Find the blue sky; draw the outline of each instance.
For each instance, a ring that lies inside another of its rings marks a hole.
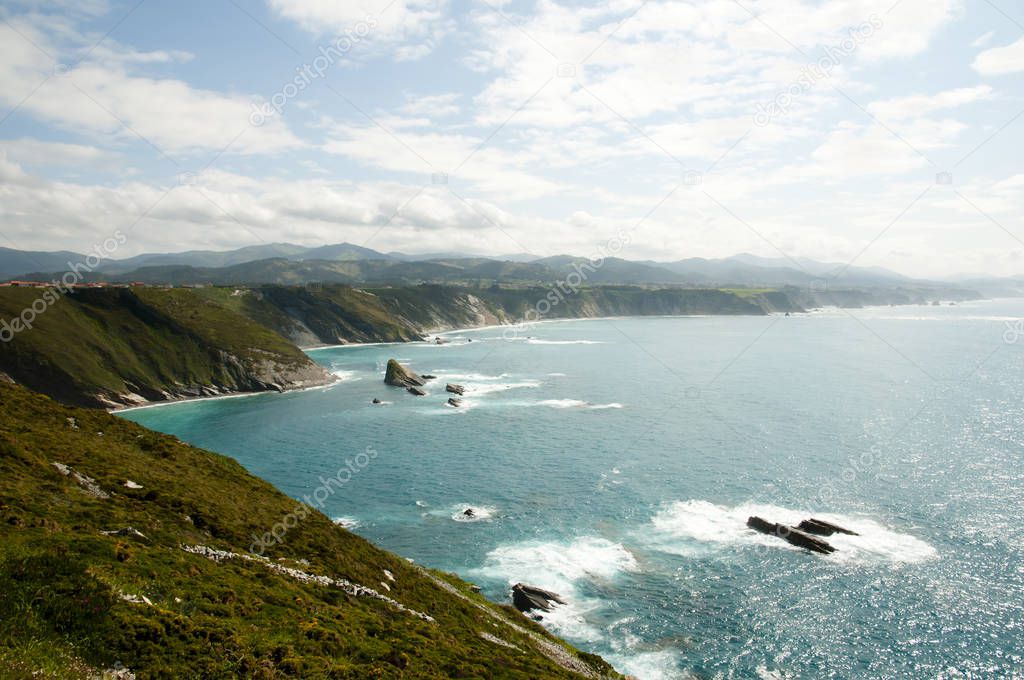
[[[820,3],[773,0],[550,2],[231,0],[201,2],[26,0],[0,3],[0,245],[25,249],[89,249],[120,229],[128,238],[115,255],[288,241],[312,245],[348,241],[384,251],[596,254],[624,228],[634,236],[619,255],[633,260],[720,257],[742,252],[886,266],[913,275],[1024,274],[1024,144],[1024,7],[1004,0],[867,0]]]

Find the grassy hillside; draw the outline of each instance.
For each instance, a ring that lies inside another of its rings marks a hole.
[[[311,289],[306,287],[267,286],[244,290],[244,294],[228,296],[229,288],[205,288],[198,292],[274,329],[298,344],[305,346],[351,342],[416,340],[431,330],[520,322],[541,303],[545,318],[580,318],[606,316],[704,314],[763,314],[769,311],[799,311],[786,294],[778,291],[758,292],[753,295],[710,289],[658,288],[631,286],[595,286],[560,295],[557,303],[550,303],[555,288],[538,286],[513,286],[465,287],[425,284],[409,286],[356,288],[350,286],[324,284]]]
[[[323,383],[329,377],[290,342],[271,329],[223,305],[209,301],[187,289],[110,289],[78,291],[62,298],[34,317],[32,328],[24,330],[0,345],[0,370],[26,386],[57,397],[66,402],[94,406],[128,403],[133,399],[158,399],[232,391],[261,390]],[[17,317],[44,293],[39,289],[0,288],[0,318],[7,320]]]
[[[453,576],[427,571],[350,534],[311,508],[262,559],[247,554],[254,536],[263,534],[301,507],[229,459],[188,445],[99,411],[66,407],[17,386],[0,382],[0,589],[0,677],[90,678],[110,669],[128,669],[139,678],[550,678],[619,677],[599,658],[574,651],[510,608],[490,604]]]

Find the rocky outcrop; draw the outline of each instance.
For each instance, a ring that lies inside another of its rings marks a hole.
[[[420,388],[415,386],[410,386],[406,388],[407,392],[416,396],[426,396],[426,392]]]
[[[801,521],[797,528],[807,533],[816,535],[829,536],[838,533],[849,535],[859,535],[858,533],[835,524],[814,518]]]
[[[776,536],[794,545],[817,553],[830,554],[837,550],[832,545],[805,532],[791,526],[770,522],[760,517],[752,516],[747,521],[747,526],[762,533]]]
[[[462,403],[462,399],[454,398],[455,397],[447,399],[447,405],[454,407],[460,407]]]
[[[512,589],[512,597],[514,606],[521,612],[526,613],[536,610],[541,610],[547,612],[551,611],[553,604],[566,604],[558,594],[522,583],[516,583]]]
[[[387,365],[384,381],[388,385],[400,387],[419,387],[425,385],[425,380],[414,372],[403,366],[396,359],[389,359]]]
[[[448,383],[445,388],[447,392],[456,394],[460,396],[464,394],[464,387],[460,385],[456,384]]]

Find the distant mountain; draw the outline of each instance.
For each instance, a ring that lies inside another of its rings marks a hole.
[[[342,243],[307,249],[298,256],[294,256],[290,259],[347,261],[354,260],[393,260],[398,258],[367,248],[348,243]]]
[[[695,287],[779,288],[787,285],[808,288],[860,288],[920,286],[934,288],[942,282],[913,279],[880,267],[861,267],[802,258],[763,257],[745,253],[721,259],[689,258],[670,262],[634,261],[609,256],[595,266],[587,258],[565,255],[539,258],[524,252],[499,258],[469,256],[459,253],[407,254],[399,252],[385,253],[349,243],[309,247],[286,243],[272,243],[224,251],[197,250],[174,253],[148,253],[121,260],[104,260],[90,280],[139,281],[150,283],[292,284],[316,281],[327,283],[484,283],[488,282],[545,283],[564,280],[575,272],[587,284],[677,285]],[[70,252],[30,252],[0,248],[0,279],[20,278],[49,279],[67,270],[69,262],[82,262],[86,256]],[[974,277],[961,281],[996,295],[1017,295],[1022,289],[1021,280]]]
[[[164,254],[150,253],[120,260],[108,260],[98,269],[108,274],[119,274],[146,267],[184,266],[202,268],[224,268],[272,258],[282,258],[295,261],[308,260],[322,260],[345,261],[372,259],[390,260],[394,258],[374,250],[348,243],[328,245],[313,248],[287,243],[274,243],[247,247],[226,251],[198,250]],[[32,271],[40,271],[40,267],[33,267]]]
[[[895,281],[909,281],[908,277],[888,269],[880,267],[870,267],[853,266],[847,263],[826,263],[803,257],[788,258],[784,257],[770,258],[758,256],[747,253],[743,253],[725,259],[745,264],[768,268],[798,269],[815,276],[825,278],[837,277],[874,278]]]
[[[537,259],[531,265],[543,265],[556,273],[558,278],[564,278],[572,272],[577,272],[580,276],[584,276],[586,283],[700,283],[700,279],[693,279],[672,271],[657,263],[635,262],[613,257],[605,258],[598,266],[594,266],[589,259],[565,255]]]
[[[0,278],[5,280],[22,277],[29,272],[38,272],[65,271],[69,269],[69,264],[85,262],[86,255],[68,251],[24,251],[7,248],[0,248]]]

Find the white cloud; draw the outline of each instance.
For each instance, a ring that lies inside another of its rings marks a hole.
[[[970,88],[962,88],[944,91],[931,95],[911,95],[873,102],[867,107],[870,112],[886,121],[895,120],[900,120],[927,115],[936,111],[953,108],[978,101],[989,99],[992,94],[992,88],[986,84]]]
[[[331,0],[268,0],[268,5],[281,16],[294,22],[313,35],[319,37],[359,36],[371,44],[375,43],[390,51],[397,61],[408,61],[418,59],[432,52],[443,38],[453,27],[445,16],[447,0],[394,0],[381,8],[374,5],[371,11],[354,2]]]
[[[112,161],[115,155],[108,151],[94,146],[47,141],[31,138],[19,138],[21,139],[0,140],[0,152],[4,152],[8,160],[24,165],[67,166],[78,166],[93,165]]]
[[[90,60],[63,73],[50,54],[60,59],[61,50],[42,31],[22,23],[17,30],[7,25],[0,25],[0,102],[10,106],[20,105],[20,109],[70,131],[120,140],[139,141],[140,137],[166,153],[212,150],[220,151],[238,136],[231,149],[234,153],[276,152],[302,145],[280,119],[271,119],[263,127],[253,128],[248,121],[253,108],[250,98],[196,88],[181,80],[134,75],[129,68],[139,53],[131,53],[123,63],[100,63]]]
[[[401,112],[414,116],[423,116],[429,119],[443,118],[455,115],[463,111],[458,101],[462,98],[459,92],[434,95],[415,95],[410,93],[406,93],[406,102],[401,108]]]
[[[1013,43],[1006,46],[988,49],[978,54],[972,64],[973,68],[981,74],[987,76],[1008,74],[1024,71],[1024,36]]]
[[[971,43],[971,47],[979,48],[984,47],[990,43],[995,34],[995,31],[988,31],[977,38]]]

